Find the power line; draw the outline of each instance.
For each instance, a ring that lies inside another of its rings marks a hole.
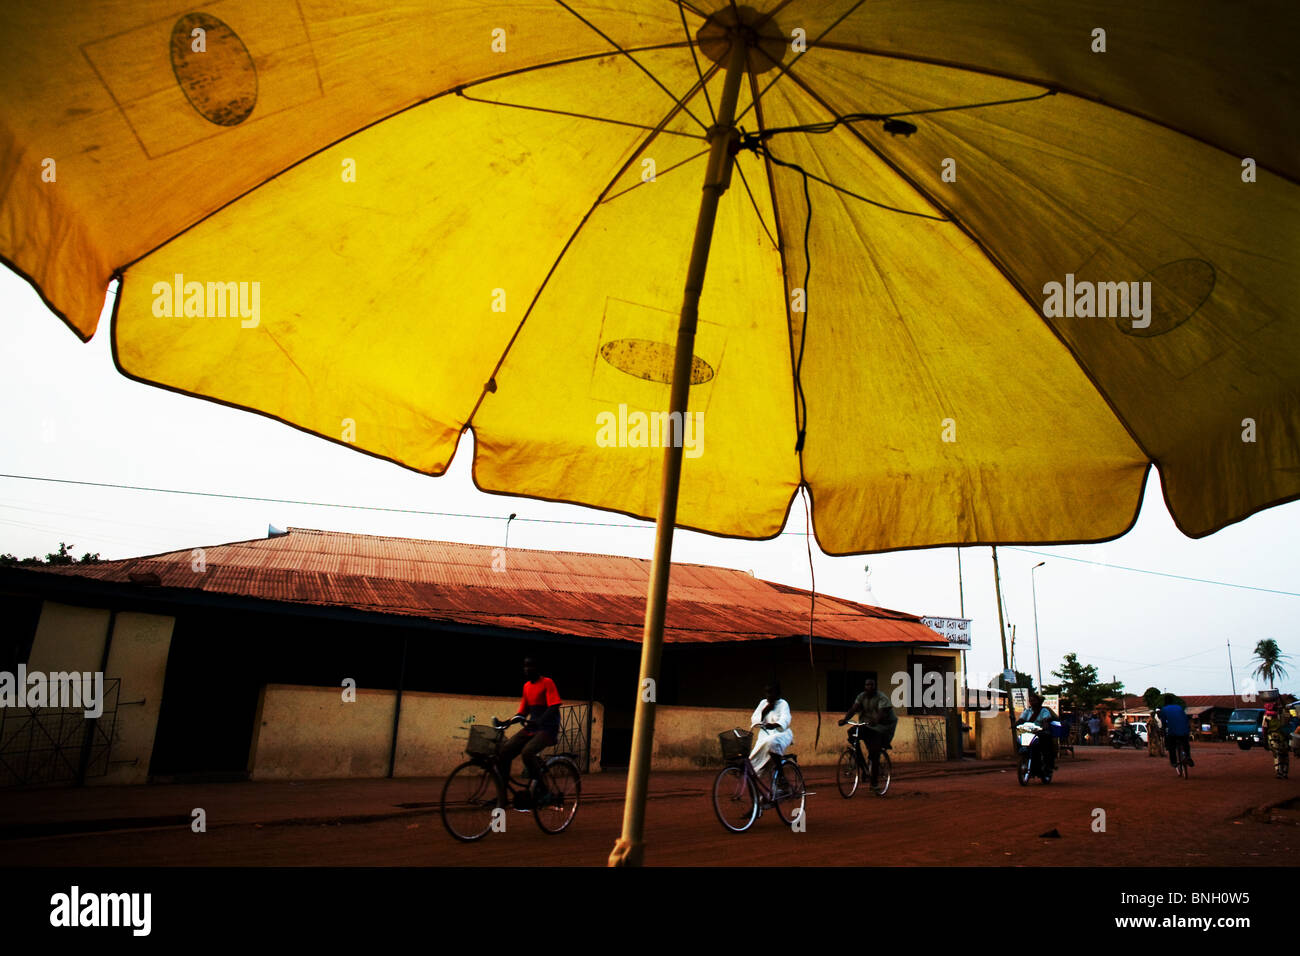
[[[1153,570],[1129,567],[1068,556],[1057,553],[1043,552],[1008,545],[1004,549],[1032,555],[1114,569],[1163,577],[1192,582],[1296,597],[1300,597],[1300,593],[1276,589],[1198,578]]]
[[[102,482],[0,473],[0,478],[142,492],[195,496],[227,500],[303,506],[477,520],[506,521],[507,516],[446,512],[333,502],[326,502],[190,490],[161,488]],[[1295,597],[1300,597],[1298,592],[1198,578],[1166,572],[1118,565],[1068,556],[1055,552],[1045,552],[1014,546],[1004,546],[1005,550],[1095,566],[1223,587]],[[532,523],[651,531],[655,528],[652,522],[633,523],[605,522],[561,519],[515,517],[516,521]],[[779,532],[779,536],[807,536],[807,531],[786,530]]]
[[[407,514],[426,516],[505,521],[506,516],[443,512],[414,509],[329,502],[324,502],[179,489],[172,489],[111,483],[0,473],[0,478],[34,481],[133,491],[195,496],[241,501]],[[654,523],[638,524],[516,517],[516,521],[526,522],[634,529],[654,530]]]

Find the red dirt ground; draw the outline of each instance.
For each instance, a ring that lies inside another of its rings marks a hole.
[[[1164,759],[1149,758],[1145,751],[1080,748],[1076,760],[1065,756],[1054,783],[1019,786],[1012,771],[910,774],[905,767],[884,799],[861,791],[850,801],[839,796],[829,769],[810,769],[806,833],[793,833],[769,811],[745,834],[724,832],[714,815],[708,795],[713,773],[663,775],[651,782],[660,795],[648,806],[648,864],[668,865],[822,865],[1240,866],[1296,864],[1300,843],[1296,811],[1260,812],[1263,808],[1300,797],[1300,772],[1285,782],[1272,777],[1270,755],[1258,749],[1243,753],[1230,745],[1200,745],[1190,780],[1180,780]],[[474,844],[459,844],[446,833],[435,810],[415,809],[396,818],[364,823],[322,824],[214,825],[203,835],[178,827],[3,841],[0,847],[7,865],[289,865],[603,865],[621,826],[622,778],[604,774],[586,778],[585,802],[570,831],[554,837],[541,833],[527,814],[511,812],[507,831]],[[1105,812],[1105,832],[1092,830],[1098,808]],[[431,785],[428,800],[436,801],[439,791]],[[1060,838],[1039,837],[1055,828]]]

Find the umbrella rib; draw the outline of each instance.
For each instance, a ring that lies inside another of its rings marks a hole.
[[[756,96],[752,97],[751,104],[736,117],[737,126],[750,109],[755,108],[763,96],[784,76],[788,74],[790,69],[810,50],[822,45],[822,40],[836,27],[851,15],[863,4],[866,0],[857,0],[857,2],[819,34],[817,38],[807,45],[804,51],[800,52],[788,63],[779,63],[773,60],[774,64],[778,66],[778,73]],[[753,49],[770,60],[773,59],[759,45]]]
[[[670,166],[656,172],[656,179],[668,173],[681,168],[692,161],[708,154],[710,150],[706,148]],[[649,184],[646,180],[641,180],[621,191],[610,195],[600,201],[600,205],[605,205],[622,196],[626,195],[632,191]]]
[[[654,126],[590,114],[488,99],[469,95],[462,89],[456,91],[457,95],[472,102],[546,113],[556,115],[567,116],[650,131],[656,130]],[[705,136],[675,130],[663,129],[664,133],[705,141]]]
[[[706,133],[709,128],[691,111],[683,105],[693,94],[693,90],[684,97],[680,98],[674,93],[626,49],[625,49],[586,18],[574,10],[563,0],[554,0],[558,4],[614,47],[618,52],[626,57],[684,110]]]
[[[684,7],[702,19],[707,19],[708,15],[693,4],[685,2],[685,0],[668,0],[671,2],[680,7]]]
[[[1242,155],[1239,151],[1211,141],[1201,136],[1139,111],[1115,104],[1095,95],[1080,92],[1046,80],[917,54],[903,54],[832,41],[821,46],[826,49],[942,67],[1008,80],[1034,86],[1045,87],[1052,92],[1063,94],[1102,106],[1184,136],[1196,142],[1235,157]],[[1257,168],[1264,170],[1291,184],[1300,184],[1300,181],[1270,165],[1257,162]]]
[[[691,51],[692,58],[702,85],[704,94],[711,118],[716,123],[716,112],[713,107],[707,88],[703,83],[704,79],[697,52],[695,41],[690,32],[685,17],[685,7],[682,0],[677,0],[677,5],[684,33]]]
[[[792,408],[797,434],[799,426],[800,398],[794,377],[795,359],[794,334],[794,322],[790,295],[789,272],[784,243],[779,242],[777,246],[781,262],[782,275],[786,285],[784,304],[786,314],[792,390]],[[767,181],[777,235],[783,235],[780,208],[775,188],[772,158],[765,152],[762,156],[767,175]],[[749,77],[751,91],[751,103],[760,132],[764,129],[762,106],[757,97],[757,78],[752,72]],[[799,454],[800,484],[804,484],[802,450]],[[787,517],[793,504],[793,495],[787,507]],[[801,336],[807,330],[801,325]]]
[[[110,273],[110,278],[124,279],[125,271],[173,241],[280,176],[356,136],[392,118],[447,96],[460,93],[465,89],[506,78],[545,69],[568,65],[606,57],[608,53],[592,53],[510,70],[461,84],[431,95],[371,121],[304,155],[276,172],[272,173],[152,247],[120,265]],[[681,48],[680,41],[635,48],[633,52]],[[48,301],[43,292],[38,289],[43,301]]]
[[[1041,318],[1038,304],[1016,280],[1007,267],[961,218],[954,213],[937,197],[930,193],[882,152],[852,124],[846,124],[846,129],[874,155],[904,181],[923,199],[942,213],[977,246],[992,265],[999,271],[1035,314]],[[1043,319],[1043,322],[1067,351],[1092,385],[1097,394],[1102,398],[1138,448],[1152,462],[1158,462],[1113,403],[1109,395],[1099,384],[1089,368],[1069,342],[1065,340],[1052,324]],[[797,75],[790,73],[791,80],[833,116],[835,112],[817,92]]]
[[[488,394],[496,391],[496,377],[555,272],[570,248],[594,213],[602,204],[606,196],[619,180],[655,138],[677,114],[685,109],[685,102],[695,94],[720,68],[716,63],[701,83],[697,82],[683,98],[678,100],[652,131],[644,137],[602,190],[578,223],[543,278],[528,307],[501,353],[478,398],[462,426],[462,431],[472,425],[476,414]]]
[[[779,248],[779,244],[768,226],[759,209],[754,195],[747,178],[744,173],[742,166],[737,161],[733,167],[740,176],[743,185],[746,193],[757,218],[772,244],[774,248]]]

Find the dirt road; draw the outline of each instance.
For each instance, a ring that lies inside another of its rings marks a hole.
[[[1242,752],[1229,745],[1203,745],[1195,749],[1196,766],[1189,781],[1179,780],[1165,760],[1149,758],[1145,751],[1079,748],[1077,759],[1065,757],[1054,783],[1019,786],[1012,771],[899,776],[884,799],[860,791],[851,801],[840,798],[829,769],[810,769],[806,833],[791,832],[769,811],[746,834],[729,834],[716,821],[708,795],[712,773],[675,775],[648,808],[648,863],[664,865],[863,865],[1029,865],[1033,866],[1296,865],[1300,848],[1300,821],[1294,808],[1262,813],[1258,809],[1300,799],[1300,772],[1287,782],[1272,777],[1270,756],[1261,751]],[[622,798],[608,777],[599,787],[590,777],[589,795],[570,831],[558,836],[543,835],[528,814],[510,812],[506,831],[474,844],[458,844],[443,830],[434,805],[394,810],[402,816],[368,823],[321,824],[215,825],[199,835],[183,827],[7,840],[0,847],[8,865],[226,866],[363,865],[602,865],[621,827]]]

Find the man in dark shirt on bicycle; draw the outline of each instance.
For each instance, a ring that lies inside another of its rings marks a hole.
[[[1180,747],[1186,748],[1187,766],[1195,766],[1190,753],[1190,722],[1183,707],[1173,702],[1173,695],[1165,694],[1163,698],[1164,704],[1159,710],[1158,715],[1165,737],[1167,751],[1171,766],[1177,767],[1177,759]]]
[[[523,662],[525,681],[520,705],[517,715],[524,715],[526,719],[522,731],[505,741],[500,748],[498,759],[503,778],[509,780],[510,768],[515,756],[521,754],[533,780],[533,790],[537,789],[542,778],[542,763],[538,755],[543,750],[555,744],[559,735],[561,699],[553,680],[542,676],[535,660],[528,656]]]
[[[861,756],[861,745],[864,741],[867,746],[871,779],[870,786],[877,787],[880,752],[892,741],[897,725],[898,718],[889,699],[885,694],[878,692],[875,679],[868,677],[864,682],[863,690],[855,699],[843,718],[838,723],[840,727],[846,725],[855,714],[860,714],[862,723],[868,725],[854,728],[850,731],[855,747]]]

